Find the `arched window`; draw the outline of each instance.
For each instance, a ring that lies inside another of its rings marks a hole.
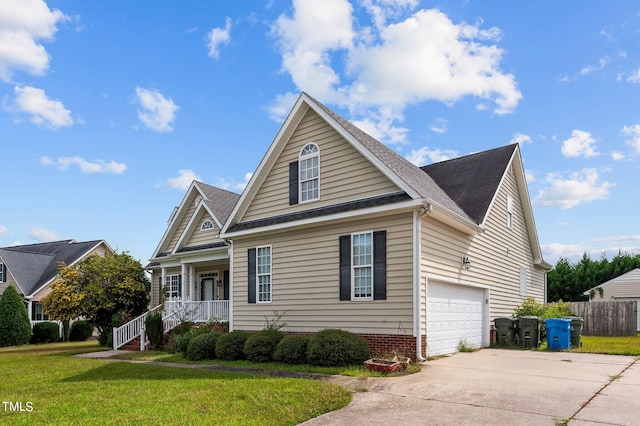
[[[299,155],[299,178],[300,198],[301,202],[313,201],[319,199],[319,147],[315,144],[311,143],[304,146]]]
[[[214,228],[213,222],[209,220],[205,220],[202,225],[201,228],[201,230],[209,230]]]

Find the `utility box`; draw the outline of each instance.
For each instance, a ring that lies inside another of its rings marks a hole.
[[[552,318],[546,320],[545,324],[547,332],[547,345],[549,350],[570,350],[571,325],[572,321],[570,319],[562,318]]]
[[[494,318],[494,322],[496,330],[496,343],[500,345],[515,345],[515,328],[516,320],[511,318],[503,317],[498,318]]]
[[[523,348],[535,348],[539,347],[540,341],[540,318],[535,316],[520,316],[517,322],[519,346]]]

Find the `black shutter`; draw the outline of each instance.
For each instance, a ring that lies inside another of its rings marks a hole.
[[[181,298],[182,296],[182,275],[179,275],[178,278],[178,297]]]
[[[297,160],[293,162],[289,163],[289,204],[292,205],[298,204],[299,201],[298,198],[299,168],[299,164]]]
[[[386,231],[378,231],[373,233],[374,270],[373,278],[374,294],[374,300],[386,300]]]
[[[256,303],[256,248],[249,248],[248,251],[248,303]]]
[[[223,270],[223,300],[229,300],[229,293],[230,277],[229,270],[225,270],[224,272]]]
[[[340,282],[339,289],[341,301],[351,301],[351,292],[350,294],[351,286],[351,236],[349,235],[339,237],[339,266]]]

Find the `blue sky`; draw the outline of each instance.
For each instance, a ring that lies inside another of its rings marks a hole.
[[[545,259],[553,265],[561,255],[577,261],[586,250],[594,259],[623,250],[636,253],[640,247],[638,212],[640,149],[640,2],[580,1],[553,2],[372,0],[242,1],[141,1],[1,0],[0,5],[0,145],[2,149],[3,203],[0,215],[0,246],[70,238],[78,240],[102,239],[146,263],[161,238],[173,207],[179,204],[192,178],[240,193],[271,142],[298,93],[304,90],[418,165],[514,143],[520,142],[539,236]]]

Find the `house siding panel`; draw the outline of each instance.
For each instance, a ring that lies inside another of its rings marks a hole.
[[[218,236],[220,231],[219,227],[217,226],[215,222],[208,213],[200,213],[194,221],[194,228],[191,234],[186,241],[181,245],[184,247],[190,247],[222,241]],[[206,220],[210,220],[214,225],[213,229],[201,230],[202,225]]]
[[[592,301],[610,301],[616,298],[640,298],[640,269],[636,269],[611,280],[605,285],[600,286],[603,290],[603,295],[601,299],[599,292],[596,291]]]
[[[485,231],[475,236],[468,236],[429,217],[424,220],[422,228],[423,262],[421,269],[425,274],[433,274],[457,281],[472,283],[490,287],[490,317],[511,316],[516,306],[520,305],[526,296],[534,297],[539,302],[544,302],[545,273],[543,269],[533,264],[533,256],[517,184],[512,169],[509,169],[498,192],[484,225]],[[513,196],[513,222],[511,230],[507,226],[506,214],[508,195]],[[527,296],[520,295],[520,267],[527,268]],[[461,267],[461,259],[463,255],[470,256],[471,267],[468,271]]]
[[[161,248],[160,252],[167,251],[171,251],[175,248],[178,241],[180,237],[183,233],[191,218],[192,217],[196,207],[195,203],[195,199],[191,199],[193,200],[188,200],[188,207],[183,215],[180,219],[180,221],[171,237],[168,242],[165,246]]]
[[[266,178],[244,215],[242,221],[252,220],[350,201],[356,198],[363,198],[396,192],[400,189],[375,167],[371,164],[317,114],[309,110],[293,134]],[[289,163],[298,160],[300,150],[309,142],[317,144],[320,150],[320,200],[312,202],[289,205]]]
[[[286,313],[282,321],[287,323],[286,332],[314,332],[327,328],[341,328],[357,333],[390,334],[412,334],[412,213],[402,213],[373,219],[365,219],[303,229],[248,239],[237,239],[234,243],[234,329],[259,330],[265,326],[265,317],[272,317],[275,311]],[[339,236],[369,230],[387,230],[387,300],[356,302],[339,300]],[[272,304],[247,304],[247,249],[266,244],[272,245],[272,281],[273,285]]]

